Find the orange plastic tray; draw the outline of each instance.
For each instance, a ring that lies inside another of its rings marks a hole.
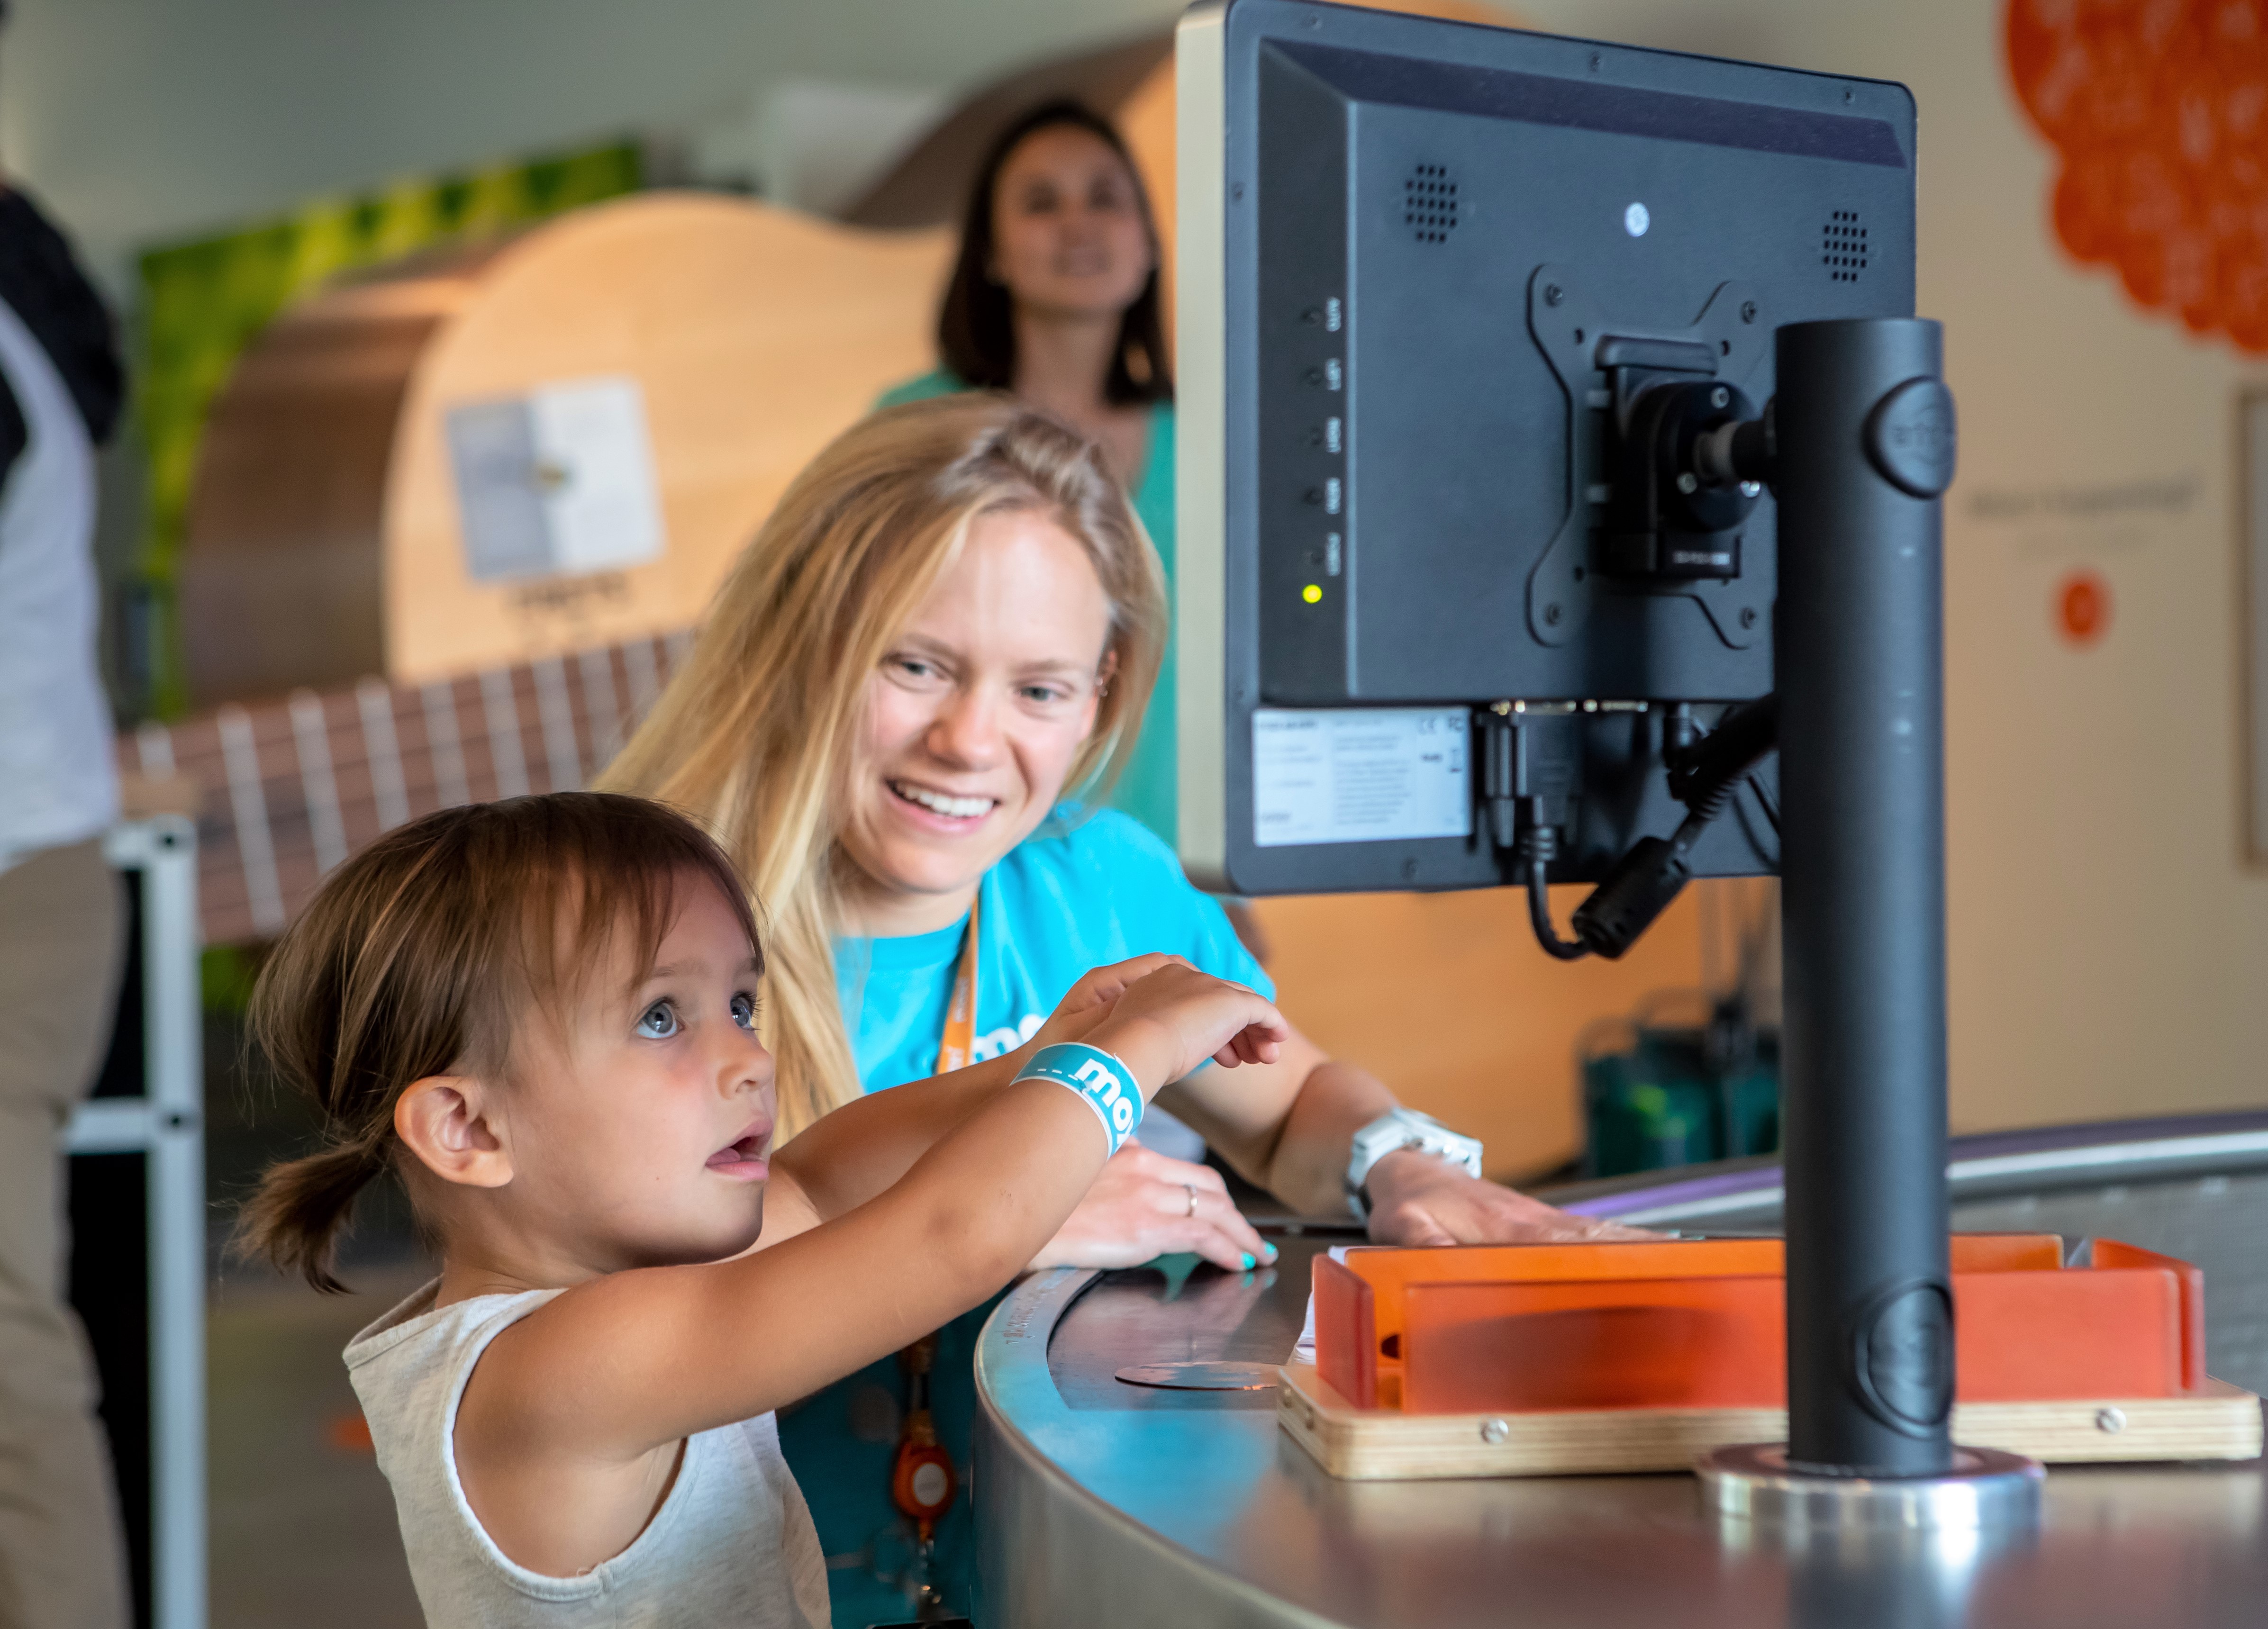
[[[1777,1239],[1351,1250],[1344,1264],[1319,1256],[1313,1267],[1319,1376],[1356,1407],[1414,1413],[1782,1406],[1786,1398],[1783,1248]],[[2090,1266],[2064,1267],[2061,1241],[2052,1235],[1961,1235],[1952,1240],[1957,1394],[1963,1403],[2191,1396],[2205,1388],[2202,1274],[2191,1264],[2110,1240],[2096,1241]]]

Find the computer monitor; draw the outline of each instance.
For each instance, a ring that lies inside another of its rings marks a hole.
[[[1775,499],[1758,482],[1691,485],[1693,444],[1759,415],[1774,394],[1774,332],[1806,320],[1913,313],[1915,107],[1902,85],[1293,0],[1236,0],[1189,12],[1178,41],[1179,715],[1181,853],[1193,876],[1241,894],[1485,887],[1520,881],[1540,846],[1550,881],[1600,881],[1645,837],[1667,838],[1688,814],[1664,769],[1742,704],[1774,689]],[[1759,874],[1778,866],[1774,763],[1748,765],[1684,859],[1690,875]]]

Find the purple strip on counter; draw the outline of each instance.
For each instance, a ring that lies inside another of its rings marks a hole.
[[[1948,1151],[1953,1162],[2028,1154],[2268,1131],[2268,1111],[2251,1110],[2187,1117],[2168,1117],[1981,1133],[1951,1139]],[[1729,1168],[1694,1167],[1692,1175],[1649,1174],[1539,1191],[1537,1196],[1578,1213],[1609,1219],[1636,1212],[1768,1192],[1781,1184],[1781,1165],[1775,1159]]]

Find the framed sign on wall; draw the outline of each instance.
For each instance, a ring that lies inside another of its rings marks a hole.
[[[2239,402],[2239,445],[2242,480],[2241,531],[2242,645],[2242,718],[2243,760],[2242,778],[2243,859],[2251,866],[2268,869],[2268,388],[2242,393]]]

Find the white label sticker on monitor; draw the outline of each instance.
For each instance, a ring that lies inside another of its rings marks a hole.
[[[1471,819],[1469,768],[1470,727],[1466,709],[1259,711],[1253,714],[1255,844],[1262,847],[1468,836]]]

